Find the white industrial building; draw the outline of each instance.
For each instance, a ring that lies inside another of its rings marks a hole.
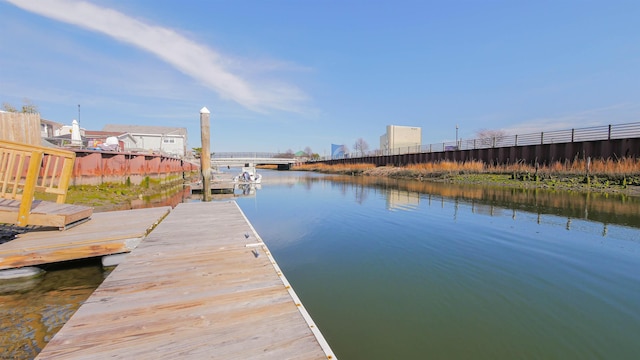
[[[387,155],[400,154],[414,152],[419,152],[422,143],[421,128],[408,126],[388,125],[387,128],[386,133],[380,137],[380,150],[383,155]]]

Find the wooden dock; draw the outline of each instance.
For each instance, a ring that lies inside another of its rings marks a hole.
[[[336,359],[334,354],[282,273],[264,244],[235,202],[180,203],[118,266],[54,337],[36,359],[205,359]]]
[[[29,225],[52,227],[60,229],[64,229],[69,225],[90,217],[93,212],[93,208],[80,205],[64,204],[60,204],[53,202],[36,200],[31,204],[29,218]],[[17,222],[21,202],[16,200],[0,199],[0,223],[12,224]]]
[[[91,220],[79,225],[63,231],[55,230],[33,231],[27,232],[8,242],[0,244],[0,270],[29,266],[35,266],[50,263],[116,254],[131,251],[153,228],[156,224],[170,212],[171,207],[160,207],[143,209],[96,213],[92,215]]]
[[[233,193],[236,184],[232,182],[214,182],[210,184],[210,189],[211,193]],[[195,183],[190,185],[191,191],[193,194],[202,194],[203,190],[203,186],[202,183]]]
[[[213,193],[233,193],[234,189],[237,184],[233,180],[233,175],[226,173],[213,173],[212,176],[210,186],[210,191]],[[203,190],[203,185],[201,181],[199,182],[190,184],[191,191],[195,194],[201,194]]]

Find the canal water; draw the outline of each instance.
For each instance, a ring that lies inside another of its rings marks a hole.
[[[633,359],[640,353],[640,266],[640,199],[627,197],[400,181],[380,178],[331,176],[302,172],[263,172],[263,183],[259,188],[244,189],[237,201],[267,245],[339,359],[493,359],[538,358],[579,359],[598,358]],[[0,358],[32,358],[106,275],[96,263],[51,270],[38,283],[16,288],[0,288]]]
[[[46,344],[100,284],[108,274],[110,270],[103,270],[99,260],[72,262],[60,265],[44,267],[46,271],[43,276],[33,279],[18,281],[0,281],[0,359],[32,359],[39,353]]]
[[[238,203],[268,246],[339,359],[594,359],[635,359],[640,353],[640,200],[621,197],[397,181],[385,179],[316,176],[305,173],[277,173],[278,181],[268,179],[255,198],[240,198]]]

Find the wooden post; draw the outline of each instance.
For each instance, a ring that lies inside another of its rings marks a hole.
[[[33,150],[30,154],[30,159],[23,189],[19,210],[17,225],[20,226],[27,226],[30,214],[39,172],[44,152],[41,150]],[[13,191],[15,193],[19,183],[23,167],[24,155],[23,155],[20,160],[19,166],[17,167],[16,180]],[[13,169],[8,169],[9,171],[13,171]]]
[[[201,171],[203,182],[203,201],[207,202],[211,200],[211,175],[210,142],[210,111],[204,106],[200,111],[201,137]]]

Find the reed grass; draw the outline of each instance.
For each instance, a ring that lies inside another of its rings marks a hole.
[[[623,158],[619,159],[598,159],[590,161],[580,159],[564,162],[557,161],[547,165],[532,165],[521,162],[503,165],[488,165],[480,161],[444,161],[415,164],[400,167],[390,166],[375,167],[371,164],[343,164],[329,165],[322,163],[310,163],[298,165],[293,169],[331,173],[420,179],[427,178],[450,178],[458,175],[471,174],[498,174],[509,175],[512,179],[537,181],[547,179],[579,178],[588,183],[599,178],[606,183],[622,184],[626,186],[632,184],[640,185],[640,159]]]
[[[590,161],[581,159],[570,162],[563,162],[557,161],[550,164],[536,167],[528,164],[516,164],[492,166],[486,167],[485,171],[499,173],[525,172],[558,175],[594,175],[615,177],[640,175],[640,159],[622,158],[620,159],[598,159]]]
[[[480,161],[467,161],[463,162],[451,161],[445,161],[415,164],[394,168],[424,172],[494,173],[533,172],[541,172],[572,175],[589,173],[589,174],[618,176],[623,175],[640,175],[640,159],[621,158],[621,159],[592,160],[587,171],[587,160],[578,160],[571,162],[555,162],[549,165],[541,165],[537,166],[521,163],[517,163],[505,165],[487,165]],[[354,164],[343,164],[329,165],[322,163],[307,163],[294,166],[298,170],[334,172],[355,171],[361,171],[375,168],[375,165],[362,163]]]
[[[435,162],[415,164],[410,164],[405,167],[409,170],[413,170],[423,172],[480,172],[484,171],[484,164],[480,161],[468,161],[464,162],[446,161],[442,161],[440,162]]]
[[[305,163],[303,164],[295,165],[293,169],[295,170],[312,171],[328,173],[357,173],[359,174],[366,170],[372,169],[376,167],[375,165],[362,163],[356,164],[342,164],[330,165],[322,163]]]

